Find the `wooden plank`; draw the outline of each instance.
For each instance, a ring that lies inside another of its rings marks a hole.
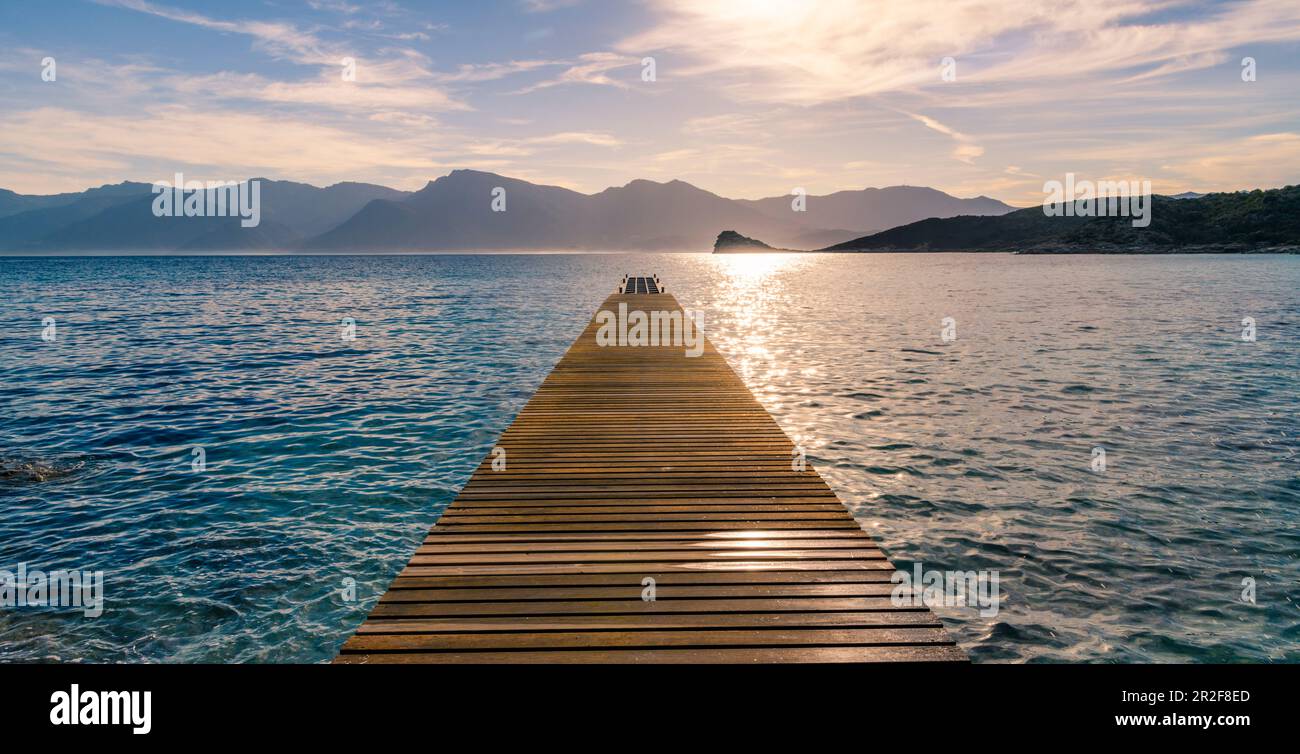
[[[634,587],[584,587],[452,589],[442,588],[423,589],[409,588],[392,588],[380,599],[384,602],[428,602],[563,601],[625,599],[629,596],[639,598],[641,589],[639,584]],[[747,585],[743,591],[744,598],[851,597],[889,596],[895,588],[893,584],[885,582],[873,584],[821,584]],[[681,585],[657,587],[658,599],[693,599],[727,597],[738,594],[738,589],[729,585]]]
[[[831,597],[785,598],[741,597],[690,600],[668,599],[647,602],[634,595],[622,600],[556,601],[541,604],[527,601],[459,603],[445,602],[426,602],[412,603],[380,601],[370,615],[383,618],[488,615],[562,615],[616,613],[621,614],[715,613],[834,611],[853,612],[879,610],[898,611],[887,594],[849,598]]]
[[[460,553],[551,552],[596,552],[603,551],[634,552],[669,550],[694,550],[705,549],[717,551],[738,550],[749,551],[775,549],[849,549],[860,546],[863,542],[848,538],[828,539],[775,539],[756,542],[745,540],[657,540],[643,541],[628,539],[617,541],[585,540],[569,541],[479,542],[462,543],[459,537],[450,543],[439,541],[421,546],[416,552]]]
[[[965,653],[955,645],[934,643],[914,646],[802,647],[785,648],[753,647],[698,649],[661,649],[570,651],[458,652],[426,653],[341,653],[334,662],[346,664],[398,664],[421,663],[468,664],[691,664],[818,663],[962,662],[967,659]]]
[[[750,571],[706,571],[662,572],[654,574],[658,586],[686,585],[843,583],[889,583],[891,572],[845,569],[816,571],[776,570]],[[520,575],[515,573],[502,576],[459,576],[447,575],[425,576],[398,576],[389,588],[496,588],[517,586],[532,588],[583,586],[642,586],[640,579],[628,574],[607,573],[603,574]]]
[[[712,571],[807,571],[830,570],[872,570],[892,572],[894,567],[885,559],[864,559],[854,560],[819,560],[803,559],[781,560],[693,561],[671,562],[653,561],[622,563],[591,563],[578,560],[563,563],[408,565],[398,576],[498,575],[503,574],[535,575],[548,574],[649,574],[669,572]]]
[[[965,657],[930,610],[894,602],[893,566],[812,467],[792,468],[795,446],[706,339],[699,357],[687,356],[685,345],[611,346],[597,344],[598,315],[586,327],[494,446],[505,450],[505,467],[489,452],[337,658],[339,663],[686,663],[963,661]],[[625,292],[606,298],[601,310],[681,313],[681,306],[650,277],[634,276],[619,284]]]
[[[593,533],[541,533],[457,534],[454,544],[477,542],[519,543],[524,542],[595,542],[604,543],[669,541],[684,542],[709,542],[718,546],[733,545],[752,547],[763,546],[767,543],[780,541],[827,540],[856,540],[871,539],[863,532],[857,528],[848,530],[828,529],[755,531],[699,533],[695,532]],[[431,530],[426,537],[426,542],[433,541],[438,534],[445,534],[448,530]]]
[[[819,520],[808,521],[800,520],[771,519],[764,521],[716,521],[706,525],[694,522],[664,521],[625,523],[594,522],[578,527],[565,523],[545,523],[526,526],[448,524],[435,526],[431,531],[438,534],[520,532],[524,533],[541,532],[639,532],[670,531],[700,533],[733,532],[744,532],[758,530],[838,529],[860,531],[860,527],[850,519],[841,521]]]
[[[819,628],[828,627],[857,628],[885,626],[925,626],[939,628],[942,624],[931,614],[924,611],[900,612],[875,611],[871,612],[806,612],[713,614],[709,613],[568,615],[564,616],[464,616],[414,619],[371,619],[358,630],[357,635],[372,634],[485,632],[511,633],[555,631],[713,629]]]
[[[514,634],[491,633],[399,634],[353,636],[346,645],[349,652],[419,652],[442,651],[518,650],[637,648],[663,647],[692,648],[719,646],[877,646],[897,644],[911,645],[949,643],[941,628],[919,627],[891,628],[873,627],[849,629],[729,629],[698,631],[679,630],[665,631],[647,630],[633,631],[557,632]]]
[[[701,562],[713,559],[729,560],[744,559],[752,560],[756,554],[746,551],[704,552],[700,551],[599,552],[483,553],[442,553],[435,545],[428,548],[422,548],[409,562],[411,566],[442,564],[500,564],[569,563],[580,560],[586,563]],[[884,560],[884,555],[877,549],[865,550],[764,550],[759,553],[764,560],[790,560],[801,561],[813,558],[824,560],[847,560],[854,561],[867,559]]]

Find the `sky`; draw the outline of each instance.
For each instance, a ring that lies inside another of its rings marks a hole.
[[[683,180],[727,197],[748,198],[905,184],[932,186],[959,196],[988,195],[1023,207],[1041,202],[1046,180],[1148,180],[1159,193],[1269,188],[1300,182],[1300,1],[1092,0],[1077,2],[930,0],[655,0],[512,0],[467,2],[308,0],[50,0],[32,3],[0,1],[0,186],[23,193],[74,191],[124,180],[233,180],[259,176],[325,185],[349,179],[414,190],[456,168],[472,168],[591,193],[635,179]],[[1253,58],[1254,81],[1243,81],[1244,58]],[[42,80],[46,58],[54,58],[54,81]],[[346,80],[344,58],[355,60],[355,80]]]

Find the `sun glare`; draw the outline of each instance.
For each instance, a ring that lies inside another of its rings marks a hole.
[[[710,257],[734,285],[753,285],[778,272],[790,269],[798,264],[800,255],[779,253],[748,253],[744,254],[718,255]]]

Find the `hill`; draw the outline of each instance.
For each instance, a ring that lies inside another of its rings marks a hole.
[[[960,217],[924,220],[820,249],[827,252],[883,251],[1014,251],[1026,253],[1139,253],[1236,252],[1300,248],[1300,185],[1276,189],[1210,194],[1197,198],[1151,197],[1149,227],[1133,227],[1130,217],[1055,217],[1046,215],[1042,207],[1027,208],[996,217]]]

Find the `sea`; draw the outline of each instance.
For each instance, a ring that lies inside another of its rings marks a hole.
[[[53,605],[0,606],[0,662],[327,662],[364,617],[483,456],[625,274],[654,274],[683,305],[704,311],[706,334],[898,568],[997,573],[1000,599],[996,614],[960,604],[934,608],[975,662],[1297,662],[1300,648],[1300,255],[746,254],[556,254],[0,257],[0,570],[102,572],[103,614]]]

